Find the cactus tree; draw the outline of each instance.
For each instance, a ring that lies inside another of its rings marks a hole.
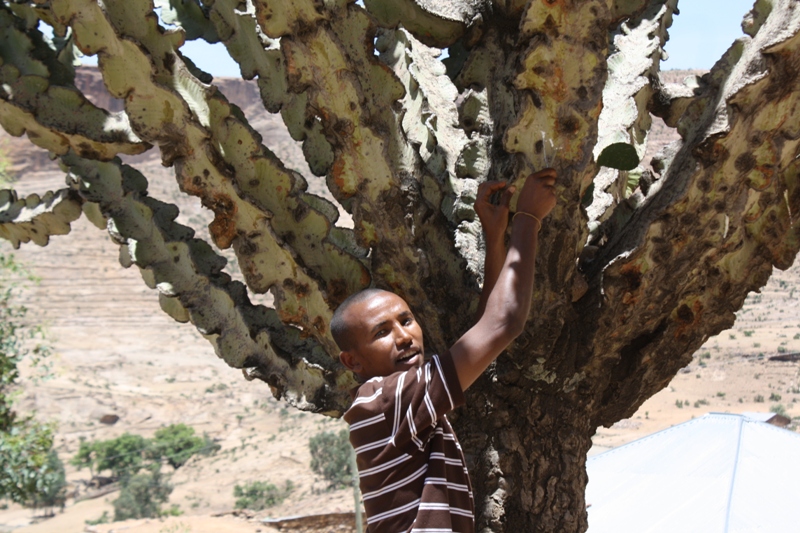
[[[45,243],[83,213],[104,226],[119,245],[122,265],[139,267],[167,313],[198,328],[229,365],[267,383],[275,395],[302,409],[336,416],[346,408],[353,377],[340,366],[328,326],[332,311],[349,293],[372,285],[402,294],[425,326],[427,347],[440,352],[470,325],[481,283],[482,237],[472,206],[478,184],[485,179],[514,179],[549,164],[559,170],[559,204],[542,229],[534,307],[524,333],[473,388],[456,422],[471,464],[480,531],[584,531],[585,458],[595,429],[627,417],[668,382],[708,337],[730,326],[747,293],[764,285],[773,267],[788,268],[800,244],[800,70],[800,4],[793,0],[758,0],[743,22],[743,33],[708,74],[677,85],[661,83],[658,70],[677,0],[363,0],[4,0],[0,9],[0,125],[59,156],[68,178],[65,190],[20,199],[8,191],[0,193],[0,235],[14,242]],[[308,193],[306,180],[272,153],[244,116],[180,50],[187,38],[223,43],[246,79],[256,79],[265,109],[281,116],[294,140],[301,141],[309,168],[353,219],[352,230],[337,223],[340,211],[330,200]],[[148,195],[147,179],[119,157],[156,148],[186,194],[197,196],[213,214],[210,244],[176,221],[177,208]],[[117,114],[92,105],[75,87],[75,52],[95,56],[107,90],[125,104]],[[645,168],[639,166],[653,113],[681,135]],[[215,248],[234,249],[247,285],[232,280]],[[270,292],[272,307],[252,304],[250,295]]]

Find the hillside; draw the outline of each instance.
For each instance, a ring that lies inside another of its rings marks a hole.
[[[234,507],[233,486],[258,479],[280,485],[289,478],[298,487],[289,499],[255,517],[351,511],[353,505],[351,491],[325,492],[325,484],[311,473],[308,438],[321,431],[339,431],[343,422],[297,412],[273,400],[265,383],[244,381],[240,372],[227,367],[192,326],[176,324],[159,309],[156,293],[145,286],[136,268],[122,269],[117,260],[118,249],[105,234],[82,218],[69,236],[54,238],[45,249],[26,244],[15,254],[42,279],[38,285],[29,289],[27,304],[36,320],[46,324],[54,347],[52,379],[35,384],[26,380],[19,409],[58,424],[58,451],[65,463],[76,451],[81,438],[92,440],[113,438],[127,432],[149,436],[165,425],[183,422],[217,440],[222,448],[215,456],[193,460],[171,477],[175,488],[169,502],[179,505],[184,514],[164,522],[125,524],[125,531],[174,532],[274,531],[267,526],[228,514]],[[624,443],[710,411],[765,411],[780,404],[791,416],[800,416],[799,364],[768,362],[768,357],[781,351],[800,352],[800,268],[776,273],[760,295],[750,296],[733,329],[709,340],[690,365],[631,418],[597,433],[595,452]],[[265,144],[305,175],[313,192],[324,192],[324,181],[309,174],[299,147],[288,135],[280,119],[263,111],[255,85],[237,80],[219,80],[220,90],[239,105],[264,138]],[[112,494],[78,503],[70,500],[63,514],[33,525],[31,511],[13,507],[0,512],[0,532],[84,532],[85,521],[99,518],[117,495]],[[16,187],[21,195],[62,187],[64,175],[43,151],[32,149],[27,140],[2,136],[20,179]],[[184,220],[207,221],[211,219],[195,199],[180,195],[170,169],[162,167],[156,150],[129,160],[149,178],[152,196],[178,203]],[[95,69],[81,68],[80,79],[98,104],[114,110],[120,104],[107,97]],[[89,473],[68,467],[68,478],[81,494]],[[652,137],[662,143],[674,138],[674,133],[662,126]],[[120,417],[114,425],[102,425],[100,418],[111,413]],[[96,525],[90,531],[107,532],[112,525]]]

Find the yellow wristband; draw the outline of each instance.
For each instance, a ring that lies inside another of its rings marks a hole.
[[[538,222],[538,226],[537,233],[541,230],[542,226],[542,222],[539,218],[532,214],[526,212],[520,211],[516,213],[512,219],[512,223],[515,218],[519,215],[524,215],[532,218]]]

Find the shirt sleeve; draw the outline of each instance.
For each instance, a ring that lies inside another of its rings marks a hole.
[[[386,378],[384,385],[384,398],[387,420],[391,425],[391,441],[395,447],[402,449],[408,446],[419,449],[423,447],[432,434],[439,419],[457,407],[464,404],[464,397],[452,357],[447,352],[441,356],[435,355],[424,365],[420,368],[398,373]]]

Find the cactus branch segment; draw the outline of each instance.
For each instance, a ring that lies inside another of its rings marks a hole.
[[[769,14],[753,37],[739,40],[706,77],[697,97],[688,105],[678,124],[684,139],[665,157],[663,173],[647,200],[593,268],[605,267],[601,278],[609,313],[599,329],[597,349],[607,353],[624,352],[626,343],[637,344],[647,335],[649,348],[640,350],[636,357],[653,358],[668,345],[678,345],[685,356],[674,362],[676,370],[687,363],[693,352],[705,338],[731,326],[748,292],[763,285],[774,267],[788,268],[800,249],[800,95],[796,58],[800,52],[800,7],[795,2],[772,2]],[[613,379],[601,400],[600,421],[607,411],[641,400],[662,384],[646,365],[622,379]],[[627,389],[632,396],[621,397],[613,392],[634,383],[638,385]],[[608,367],[591,371],[608,374]],[[655,313],[653,302],[662,302]],[[673,310],[666,317],[662,308]]]
[[[132,155],[142,153],[150,147],[132,133],[125,115],[121,113],[110,113],[93,105],[74,86],[72,75],[58,60],[55,50],[51,49],[37,29],[28,29],[26,22],[18,18],[3,6],[0,7],[0,124],[12,135],[19,136],[27,132],[30,140],[39,146],[60,155],[71,149],[84,156],[107,161],[119,154]]]
[[[68,189],[63,189],[56,192],[49,191],[42,196],[32,194],[20,200],[14,190],[0,190],[0,238],[10,241],[14,248],[18,249],[21,243],[26,243],[32,241],[41,247],[48,244],[51,235],[67,235],[70,230],[70,224],[80,217],[82,200],[75,191]]]
[[[193,230],[173,222],[178,211],[175,207],[146,196],[146,179],[133,168],[115,161],[103,163],[88,160],[69,154],[62,158],[86,200],[97,203],[109,221],[109,230],[113,238],[122,245],[126,265],[135,264],[145,272],[159,292],[162,305],[174,315],[187,317],[214,346],[217,354],[233,367],[247,369],[248,375],[268,381],[276,395],[303,409],[333,414],[340,413],[346,402],[347,375],[340,367],[335,371],[323,348],[312,340],[283,327],[274,310],[252,305],[243,286],[221,271],[226,260],[214,253],[206,242],[193,238]]]

